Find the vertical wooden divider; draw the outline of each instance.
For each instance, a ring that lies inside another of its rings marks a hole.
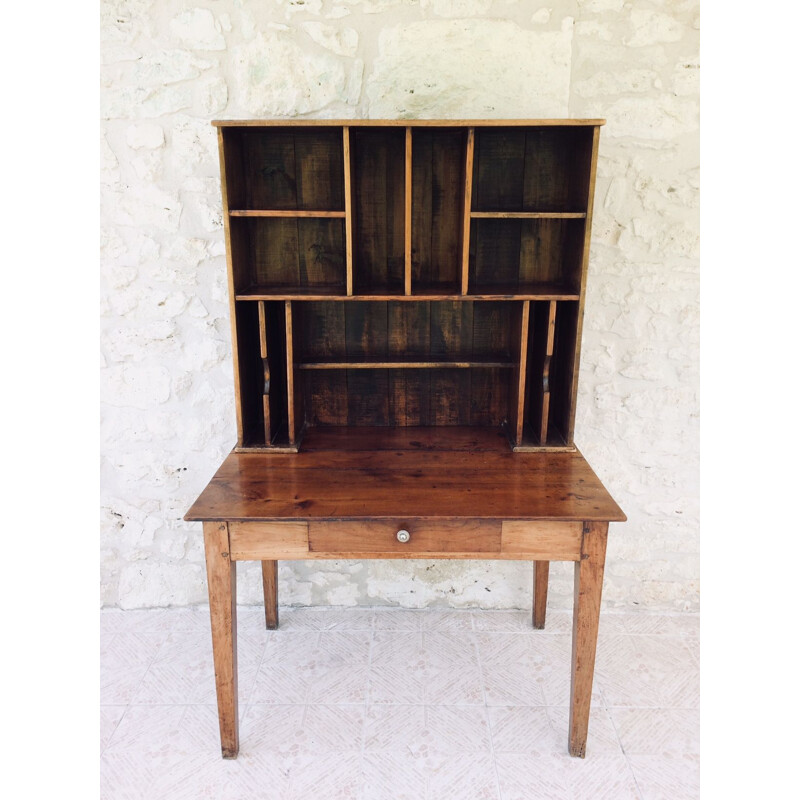
[[[345,208],[345,239],[346,261],[346,295],[353,296],[353,228],[352,189],[350,143],[350,128],[346,126],[343,129],[344,184]]]
[[[471,127],[467,131],[467,139],[465,160],[464,189],[463,233],[462,242],[462,265],[461,295],[468,295],[469,257],[471,200],[472,194],[475,130]]]
[[[542,409],[539,436],[541,445],[547,444],[548,433],[550,398],[550,370],[554,348],[554,338],[557,301],[550,301],[549,305],[545,354],[542,375]]]
[[[406,127],[405,134],[405,209],[404,232],[404,292],[406,296],[411,295],[412,255],[411,251],[412,247],[412,135],[412,127]]]
[[[289,444],[293,446],[297,443],[297,434],[295,412],[294,371],[292,325],[292,302],[287,300],[285,304],[286,357],[287,361],[286,367],[287,371],[287,404]]]
[[[260,353],[262,361],[264,374],[264,382],[262,399],[265,435],[265,445],[269,446],[272,438],[270,412],[270,372],[268,360],[266,318],[266,307],[264,301],[258,301],[258,313],[259,331]]]
[[[592,150],[585,222],[580,284],[580,292],[575,349],[569,400],[569,415],[568,430],[564,432],[566,437],[566,445],[573,442],[576,411],[577,388],[581,346],[586,284],[588,268],[593,210],[599,143],[600,128],[596,125],[593,129]]]
[[[522,304],[519,349],[519,359],[516,372],[517,380],[517,390],[515,423],[513,433],[515,445],[520,445],[522,441],[524,420],[525,393],[527,369],[530,308],[530,300],[525,300]]]
[[[241,398],[241,390],[237,328],[236,304],[235,300],[236,290],[234,283],[234,269],[231,240],[228,192],[229,179],[226,168],[223,127],[217,128],[221,183],[222,207],[224,224],[225,244],[227,267],[227,277],[229,300],[229,306],[231,317],[232,352],[237,433],[237,445],[241,447],[244,439],[243,432],[243,418]]]

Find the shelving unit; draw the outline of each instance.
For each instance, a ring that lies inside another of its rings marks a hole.
[[[342,428],[458,426],[503,427],[514,450],[572,450],[578,364],[600,120],[506,121],[356,121],[218,123],[233,330],[239,450],[297,451],[309,426]]]

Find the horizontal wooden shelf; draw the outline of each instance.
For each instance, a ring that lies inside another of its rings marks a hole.
[[[344,210],[340,211],[318,210],[272,210],[238,209],[229,211],[230,217],[275,218],[345,218],[346,214]]]
[[[305,370],[360,369],[482,369],[513,368],[517,364],[509,359],[498,361],[435,361],[413,360],[400,360],[377,362],[353,361],[348,362],[336,361],[302,362],[294,364],[298,369]]]
[[[473,219],[586,219],[586,212],[549,212],[509,211],[471,211],[469,216]]]
[[[413,127],[543,127],[604,126],[607,120],[599,119],[478,119],[448,119],[442,120],[430,119],[329,119],[321,119],[213,120],[212,125],[216,127],[277,127],[281,128],[304,127]]]
[[[344,295],[338,288],[310,287],[275,287],[255,286],[236,294],[235,299],[240,301],[279,300],[299,301],[303,300],[312,301],[332,300],[341,301],[410,301],[414,302],[439,301],[489,301],[552,300],[567,301],[580,299],[580,294],[569,287],[551,283],[541,283],[517,286],[493,286],[490,291],[471,291],[466,295],[446,290],[434,290],[428,289],[420,293],[406,294],[379,292]]]

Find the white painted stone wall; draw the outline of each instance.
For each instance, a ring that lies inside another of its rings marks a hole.
[[[602,131],[576,431],[577,443],[628,514],[628,524],[612,526],[604,598],[609,607],[694,611],[699,603],[698,420],[698,109],[698,0],[190,0],[103,0],[102,13],[102,603],[126,608],[192,604],[206,599],[201,529],[180,519],[235,440],[227,294],[215,133],[208,120],[220,117],[605,117],[609,122]],[[341,562],[281,564],[281,602],[295,604],[530,607],[531,565],[517,562]],[[555,608],[571,605],[571,569],[562,563],[552,569],[551,600]],[[249,563],[240,569],[240,600],[260,602],[260,572]]]

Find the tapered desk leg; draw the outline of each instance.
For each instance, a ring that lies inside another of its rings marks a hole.
[[[533,607],[533,627],[536,629],[544,629],[545,625],[549,572],[549,561],[534,561]]]
[[[239,746],[238,721],[236,623],[236,563],[230,559],[228,524],[216,522],[203,523],[209,596],[213,651],[222,754],[223,758],[237,758]]]
[[[580,561],[575,564],[571,691],[570,696],[569,750],[570,756],[585,757],[597,639],[607,537],[608,523],[584,523]]]
[[[279,626],[278,607],[278,564],[277,560],[261,560],[266,623],[267,629],[277,629]]]

